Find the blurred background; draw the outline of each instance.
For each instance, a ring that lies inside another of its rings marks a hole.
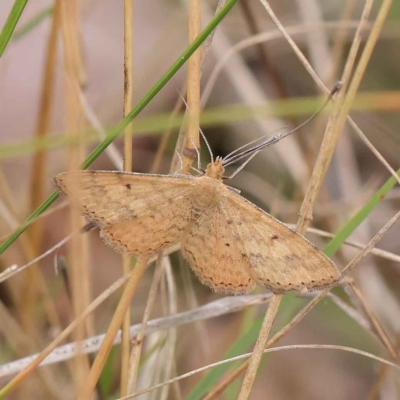
[[[242,120],[225,118],[224,123],[208,122],[202,127],[214,154],[222,156],[256,138],[298,125],[322,104],[324,97],[289,45],[280,35],[262,5],[256,0],[240,0],[217,29],[205,63],[201,86],[208,93],[204,111],[235,104],[244,107],[281,105],[268,119],[255,115]],[[53,190],[52,177],[68,169],[68,154],[65,146],[46,151],[39,180],[33,169],[37,155],[32,141],[38,134],[46,61],[54,9],[52,1],[36,0],[27,4],[11,40],[0,61],[1,197],[0,234],[3,241]],[[333,350],[288,350],[266,356],[258,375],[252,399],[400,399],[399,373],[390,369],[379,382],[382,367],[379,363],[360,356]],[[68,252],[65,246],[32,268],[0,284],[0,365],[40,351],[72,320],[68,281],[63,273],[56,273],[54,266],[68,269]],[[123,2],[80,0],[77,21],[81,69],[79,99],[83,117],[80,126],[95,129],[96,135],[123,119],[124,57]],[[241,190],[245,197],[286,223],[295,224],[326,125],[327,113],[322,115],[285,140],[261,153],[228,184]],[[270,5],[325,84],[331,89],[340,76],[364,5],[364,1],[271,0]],[[399,119],[397,97],[400,84],[399,28],[400,2],[394,2],[362,82],[360,92],[367,99],[351,114],[361,129],[395,171],[399,168]],[[390,177],[389,172],[359,138],[352,128],[346,126],[339,142],[320,196],[315,207],[312,226],[336,233]],[[133,73],[133,105],[137,102],[163,74],[187,46],[187,2],[164,0],[153,2],[134,2]],[[178,327],[172,377],[221,359],[230,346],[265,312],[266,305],[248,307],[240,312]],[[390,358],[388,352],[370,331],[327,298],[278,344],[335,344],[353,347]],[[368,304],[394,343],[398,343],[400,324],[399,261],[369,256],[357,266],[353,274]],[[31,227],[1,258],[0,268],[24,264],[54,245],[70,233],[68,206],[64,206],[43,218],[38,228]],[[75,383],[67,362],[43,368],[44,373],[36,373],[11,395],[11,399],[33,398],[74,399]],[[168,173],[179,129],[173,129],[167,138],[164,129],[148,129],[135,133],[133,141],[133,172],[150,172],[163,136],[167,142],[157,172]],[[90,300],[94,298],[121,276],[120,256],[103,244],[96,230],[89,235]],[[59,24],[47,132],[50,137],[65,134],[70,127],[67,112],[65,54]],[[176,295],[176,313],[222,298],[199,283],[179,254],[170,256]],[[399,188],[395,186],[350,238],[365,245],[400,207]],[[163,114],[166,128],[169,116],[184,89],[186,72],[185,65],[138,117],[150,121]],[[139,388],[150,386],[157,363],[161,364],[167,333],[159,332],[148,336],[145,342]],[[107,377],[103,377],[97,391],[100,399],[117,398],[119,388],[119,350],[116,346]],[[93,333],[98,334],[106,330],[120,295],[118,291],[93,313]],[[140,323],[154,271],[149,267],[133,300],[132,322]],[[118,138],[111,152],[104,152],[89,169],[116,170],[123,151],[123,140]],[[291,294],[285,298],[274,329],[286,324],[308,300]],[[195,375],[171,388],[167,399],[185,398],[203,375]],[[400,226],[394,226],[378,245],[382,249],[399,255]],[[334,259],[341,270],[360,250],[344,246]],[[163,316],[171,310],[163,306],[168,290],[164,284],[150,318]],[[216,1],[202,1],[203,27],[212,18],[217,5]],[[4,24],[14,1],[4,0],[0,2],[0,26]],[[364,309],[341,290],[339,296],[365,318]],[[7,156],[6,145],[20,141],[25,150],[15,155]],[[240,378],[220,398],[235,399]],[[322,249],[328,240],[309,233],[310,240]],[[364,37],[368,36],[378,8],[378,3],[373,10]],[[252,44],[250,38],[266,32],[265,40]],[[85,149],[86,156],[101,139],[96,137]],[[154,392],[139,398],[162,398],[166,393]],[[203,167],[210,159],[206,149],[201,147]],[[246,40],[241,50],[233,51],[234,46]],[[60,207],[62,199],[51,207]],[[10,378],[1,378],[2,386]],[[218,64],[221,73],[214,75]],[[49,297],[43,295],[44,286]]]

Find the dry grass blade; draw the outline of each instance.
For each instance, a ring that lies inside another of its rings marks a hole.
[[[361,139],[382,164],[396,180],[400,185],[400,178],[398,174],[396,172],[385,159],[382,155],[360,129],[351,119],[350,121],[349,121],[352,127],[356,132]]]
[[[361,355],[377,361],[384,364],[392,367],[400,371],[400,365],[397,364],[390,361],[367,352],[349,347],[334,345],[315,345],[311,344],[309,345],[296,345],[282,346],[266,349],[262,352],[265,354],[284,350],[307,349],[332,350],[339,350]],[[159,388],[165,385],[170,384],[179,380],[184,379],[193,375],[218,366],[250,357],[253,353],[248,353],[239,356],[208,365],[177,377],[168,381],[164,382],[147,389],[138,392],[133,395],[131,395],[119,398],[116,400],[127,400]]]
[[[34,265],[39,261],[43,259],[54,252],[60,248],[69,241],[74,234],[71,234],[49,249],[36,258],[24,265],[20,267],[16,265],[11,266],[7,268],[1,273],[0,274],[0,283],[12,277],[12,276],[21,272],[27,268]]]
[[[372,322],[373,326],[377,333],[380,339],[384,345],[388,350],[394,360],[398,361],[399,357],[396,350],[389,337],[385,330],[376,317],[373,312],[359,288],[353,283],[355,282],[350,282],[349,285],[358,299],[361,303],[370,321]]]
[[[255,35],[249,38],[244,39],[232,46],[218,61],[211,73],[203,92],[202,99],[202,105],[204,106],[210,96],[218,78],[222,71],[229,63],[231,57],[235,54],[240,52],[249,47],[266,42],[282,39],[282,33],[280,29],[275,29]],[[304,33],[313,32],[318,29],[323,28],[330,31],[339,30],[341,33],[345,28],[352,29],[356,29],[358,26],[358,21],[325,21],[317,24],[308,25],[304,24],[290,26],[284,29],[290,37],[303,35]],[[326,94],[329,90],[320,82]],[[313,71],[309,63],[305,60],[311,71]],[[320,78],[313,73],[313,78],[318,79]]]
[[[397,221],[400,217],[400,212],[398,212],[387,222],[371,240],[363,250],[363,251],[358,254],[342,271],[342,276],[344,276],[356,265],[364,258],[369,254],[383,236]]]
[[[177,368],[177,364],[175,356],[176,350],[176,346],[178,342],[178,328],[168,329],[166,342],[163,351],[162,356],[166,360],[164,364],[160,366],[160,374],[161,378],[154,382],[164,381],[170,379],[176,372]],[[164,311],[168,315],[173,315],[178,313],[178,298],[177,287],[169,257],[164,257],[164,267],[166,287],[168,309]],[[164,386],[159,396],[160,400],[167,400],[169,395],[170,390],[170,386]],[[175,397],[178,399],[183,399],[179,385],[177,383],[174,387]]]
[[[49,128],[53,101],[54,81],[54,75],[56,63],[58,36],[58,32],[60,27],[61,7],[61,0],[55,0],[51,29],[48,41],[45,67],[41,93],[39,117],[37,122],[36,131],[36,137],[39,138],[45,137],[49,132]],[[45,165],[46,153],[40,150],[34,157],[32,169],[31,186],[31,211],[33,211],[40,205],[44,198],[45,176],[46,176]],[[33,245],[37,254],[40,247],[40,239],[42,236],[42,221],[40,221],[33,226],[31,234]]]
[[[65,329],[38,355],[30,363],[4,387],[0,390],[0,396],[5,396],[12,390],[33,373],[36,369],[49,354],[73,332],[76,328],[80,324],[103,302],[114,292],[129,280],[134,281],[133,274],[133,270],[129,275],[121,278],[113,284],[93,301],[86,310]]]
[[[163,251],[159,251],[152,282],[142,320],[140,332],[132,339],[130,337],[129,329],[127,333],[129,340],[132,340],[132,348],[129,361],[129,375],[127,385],[127,393],[130,394],[136,391],[137,380],[138,376],[140,358],[142,350],[146,327],[150,318],[150,315],[153,309],[157,295],[157,291],[159,286],[162,274],[162,267]]]
[[[147,266],[148,260],[147,258],[140,258],[138,261],[125,287],[120,301],[108,328],[106,335],[90,371],[89,376],[85,384],[84,390],[80,394],[79,399],[87,399],[91,396],[99,378],[117,333],[120,328],[124,317],[134,294],[135,293],[141,278],[144,271]]]
[[[400,264],[400,255],[394,254],[394,253],[377,248],[373,248],[371,251],[371,254]],[[324,231],[316,228],[308,227],[306,232],[315,234],[321,237],[330,238],[336,237],[335,235],[329,232]],[[343,244],[356,248],[361,249],[365,248],[366,244],[349,240],[343,241]],[[295,224],[288,224],[289,227],[295,228]]]
[[[149,321],[146,327],[146,334],[152,333],[175,328],[183,325],[220,316],[239,311],[248,306],[255,306],[263,304],[268,301],[271,296],[267,294],[261,295],[247,295],[234,297],[230,296],[209,303],[196,308],[192,308],[186,311],[159,318]],[[74,342],[54,348],[52,351],[40,364],[42,366],[60,362],[73,358],[76,355],[77,347]],[[38,357],[38,353],[28,357],[0,366],[0,377],[5,377],[19,372],[25,368]],[[82,347],[86,353],[97,352],[104,338],[104,334],[89,338],[82,342]],[[91,305],[90,312],[120,287],[128,280],[129,275],[118,280],[97,299],[95,304]],[[140,324],[131,325],[130,334],[132,338],[139,333],[142,325]],[[119,334],[113,344],[119,344],[121,339]],[[69,327],[67,333],[63,333],[63,339],[70,333]]]
[[[331,134],[329,127],[335,125],[331,122],[328,126],[317,160],[311,179],[311,182],[307,191],[300,210],[300,217],[297,226],[298,233],[304,234],[312,217],[313,207],[320,189],[339,136],[339,130],[335,131]],[[249,397],[261,357],[260,349],[257,348],[257,352],[255,351],[252,356],[243,382],[241,388],[239,398],[244,400]],[[267,314],[269,321],[269,327],[266,323],[261,330],[259,337],[262,342],[264,347],[268,337],[269,331],[279,306],[280,298],[278,298],[274,312]],[[351,71],[355,56],[358,50],[359,40],[354,40],[343,76],[347,86],[347,80]],[[293,42],[273,13],[267,1],[260,0],[277,26],[284,34],[289,43]],[[335,108],[330,121],[334,121]],[[369,13],[368,7],[365,7],[365,15]],[[292,46],[296,52],[297,46]],[[335,104],[340,104],[339,98]],[[359,31],[363,31],[360,26]]]

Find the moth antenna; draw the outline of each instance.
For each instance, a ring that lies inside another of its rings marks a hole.
[[[214,161],[214,159],[212,151],[210,146],[201,128],[199,127],[198,126],[201,135],[204,141],[209,152],[210,157],[212,164]]]
[[[229,176],[225,178],[227,179],[231,179],[239,173],[253,158],[257,155],[259,151],[256,151],[241,165]]]
[[[198,128],[201,135],[205,143],[208,150],[210,156],[211,162],[214,162],[214,159],[213,154],[211,150],[211,148],[207,140],[205,135],[199,125],[197,123],[197,128]],[[179,91],[178,92],[178,93],[185,106],[189,113],[191,112],[189,107],[186,101]],[[196,147],[195,145],[194,147]]]
[[[240,153],[233,155],[228,158],[225,157],[223,161],[223,166],[225,167],[230,165],[246,157],[255,152],[259,153],[259,151],[276,143],[281,139],[282,135],[282,133],[273,136],[269,138],[263,142],[258,145],[243,151]]]
[[[201,175],[205,174],[204,173],[204,170],[202,169],[198,169],[192,166],[190,166],[190,169],[194,170],[196,172]]]
[[[194,139],[191,139],[191,143],[192,143],[194,149],[195,149],[197,156],[197,166],[200,171],[201,168],[201,164],[200,153],[193,140]]]
[[[283,127],[271,132],[261,137],[251,141],[245,144],[234,150],[230,153],[224,157],[224,160],[228,161],[233,155],[237,153],[241,150],[250,145],[257,142],[269,137],[272,138],[271,135],[281,130],[286,129],[290,129],[287,127]]]
[[[179,160],[180,164],[180,171],[184,170],[183,169],[183,162],[182,158],[180,154],[176,149],[175,152]]]
[[[300,125],[284,134],[279,134],[274,136],[262,143],[258,145],[252,147],[237,154],[232,155],[233,152],[229,155],[223,159],[223,166],[225,167],[251,154],[256,154],[260,151],[272,145],[295,132],[303,127],[315,118],[325,107],[330,100],[331,100],[335,93],[339,91],[342,86],[342,82],[338,81],[323,104],[318,108],[318,110],[302,123]],[[247,164],[250,159],[245,163]],[[254,141],[250,143],[254,143]]]

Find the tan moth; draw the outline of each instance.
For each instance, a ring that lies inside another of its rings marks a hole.
[[[305,238],[247,200],[223,182],[225,167],[251,154],[250,159],[262,149],[279,140],[282,135],[277,135],[263,143],[240,153],[236,151],[223,159],[218,157],[196,176],[190,175],[159,175],[106,171],[79,171],[62,173],[56,176],[55,182],[60,191],[67,195],[73,195],[73,200],[80,205],[86,218],[97,225],[105,242],[118,252],[138,256],[152,256],[165,247],[180,243],[181,252],[201,282],[216,291],[237,294],[251,292],[256,283],[269,289],[275,293],[283,293],[291,290],[318,289],[331,286],[338,281],[340,274],[333,262]]]

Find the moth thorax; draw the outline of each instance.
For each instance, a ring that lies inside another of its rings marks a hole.
[[[208,164],[206,171],[206,176],[216,179],[222,179],[225,171],[225,169],[222,165],[222,159],[218,156],[215,161],[215,162]]]

